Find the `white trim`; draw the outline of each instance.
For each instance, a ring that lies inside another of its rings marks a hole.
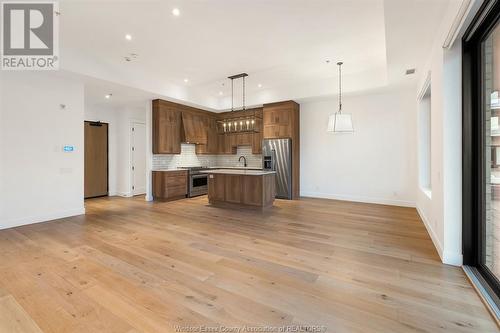
[[[463,255],[460,253],[449,252],[444,250],[443,246],[431,226],[428,220],[422,210],[417,206],[416,208],[419,215],[423,223],[426,228],[429,235],[438,253],[442,263],[455,266],[462,266],[463,262]]]
[[[120,192],[116,191],[114,192],[110,192],[108,196],[113,196],[128,197],[132,197],[133,195],[132,193],[128,192]]]
[[[3,229],[11,228],[20,226],[25,225],[50,221],[73,216],[81,215],[85,215],[85,207],[82,207],[74,209],[54,212],[49,214],[45,214],[37,216],[32,216],[19,219],[15,219],[4,221],[0,225],[0,230]]]
[[[146,119],[146,190],[145,201],[153,201],[152,188],[152,173],[153,161],[152,138],[152,101],[147,101],[145,109],[146,111],[145,117]]]
[[[133,195],[133,193],[131,192],[117,192],[113,195],[123,197],[132,197]]]
[[[348,195],[334,194],[314,192],[301,192],[301,196],[305,197],[329,199],[347,201],[367,203],[387,205],[397,206],[404,207],[410,207],[415,208],[415,202],[411,201],[399,200],[380,198],[368,197],[356,196]]]
[[[447,251],[444,251],[442,259],[442,262],[445,264],[462,267],[461,266],[463,265],[463,255],[460,253],[455,253]]]
[[[470,0],[462,0],[460,7],[453,21],[449,31],[443,43],[442,47],[446,49],[450,49],[453,45],[457,38],[464,23],[474,4],[474,1]]]
[[[420,101],[424,98],[425,95],[431,84],[431,81],[432,75],[431,71],[428,71],[426,77],[426,78],[417,96],[417,100]]]
[[[443,257],[443,247],[439,239],[432,228],[428,220],[422,210],[417,206],[416,209],[423,223],[426,228],[429,235],[437,251],[442,262],[444,262]]]
[[[420,187],[421,192],[425,194],[428,198],[429,199],[431,200],[432,198],[432,190],[430,188],[426,188],[421,186]]]
[[[133,189],[134,183],[134,173],[132,172],[133,162],[133,153],[132,149],[134,142],[133,143],[134,134],[132,130],[135,124],[145,125],[144,126],[146,130],[146,122],[142,120],[134,119],[136,118],[132,118],[130,119],[129,128],[129,162],[129,193],[126,195],[121,195],[124,196],[131,196],[136,195],[145,194],[146,189],[145,192],[135,193],[135,190]]]

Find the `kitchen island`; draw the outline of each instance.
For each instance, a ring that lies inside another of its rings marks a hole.
[[[258,208],[262,209],[272,206],[275,198],[275,171],[251,170],[223,169],[207,170],[208,176],[208,195],[209,203],[213,205],[253,208]]]

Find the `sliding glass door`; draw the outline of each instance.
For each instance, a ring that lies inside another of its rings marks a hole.
[[[485,2],[471,24],[463,39],[463,195],[463,243],[464,263],[476,279],[482,289],[498,307],[500,292],[500,97],[500,1],[491,0]]]
[[[499,98],[500,84],[500,25],[497,23],[493,30],[488,34],[482,44],[482,78],[483,92],[484,132],[485,158],[484,169],[484,208],[485,212],[482,231],[482,239],[483,246],[481,256],[481,262],[493,275],[497,284],[500,277],[500,129],[499,125],[500,111],[500,102]]]

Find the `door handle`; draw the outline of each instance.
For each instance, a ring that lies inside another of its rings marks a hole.
[[[272,149],[272,171],[276,171],[276,153],[275,149]]]

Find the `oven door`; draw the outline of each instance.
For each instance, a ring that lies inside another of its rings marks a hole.
[[[208,192],[208,174],[196,174],[190,176],[190,192],[189,190],[190,197],[207,194]]]

